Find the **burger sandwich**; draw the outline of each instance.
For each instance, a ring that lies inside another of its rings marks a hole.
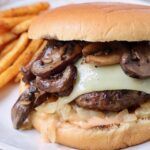
[[[39,131],[46,140],[53,142],[80,149],[118,149],[142,143],[150,140],[150,7],[148,6],[114,3],[86,3],[84,4],[76,4],[59,7],[51,10],[35,18],[29,29],[29,38],[34,39],[45,39],[45,45],[36,55],[29,64],[21,69],[23,76],[21,84],[22,92],[12,109],[11,115],[14,128],[21,129],[30,125]]]

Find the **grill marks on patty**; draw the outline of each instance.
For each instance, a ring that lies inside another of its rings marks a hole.
[[[85,94],[82,95],[76,98],[75,101],[76,104],[81,107],[96,110],[94,109],[105,111],[120,111],[126,108],[135,107],[139,105],[144,102],[145,102],[150,99],[150,94],[147,94],[143,92],[128,90],[115,90],[113,91],[109,90],[107,91],[97,92],[93,92]]]

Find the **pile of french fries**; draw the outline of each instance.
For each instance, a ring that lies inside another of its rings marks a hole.
[[[30,60],[34,58],[34,55],[40,51],[45,44],[46,44],[44,40],[32,40],[28,39],[28,29],[32,21],[37,15],[43,11],[47,10],[49,8],[49,4],[45,2],[41,3],[37,3],[29,6],[25,6],[11,9],[7,10],[0,11],[0,88],[1,88],[11,81],[14,80],[15,82],[19,82],[21,80],[22,76],[21,72],[20,71],[21,67],[24,66],[29,63]]]

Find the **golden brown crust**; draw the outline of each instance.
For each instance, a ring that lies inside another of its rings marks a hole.
[[[114,126],[110,128],[106,129],[99,128],[91,129],[82,129],[68,123],[63,123],[57,128],[56,129],[56,142],[64,145],[76,148],[83,149],[90,149],[95,150],[99,149],[105,150],[125,148],[126,147],[142,143],[146,141],[150,140],[150,120],[139,120],[136,122],[128,123],[124,123],[119,126]],[[52,119],[50,117],[46,117],[42,114],[38,112],[34,112],[32,117],[32,121],[33,125],[37,130],[43,134],[46,130],[46,137],[49,141],[49,138],[51,134],[49,130],[48,129],[49,125],[49,121]]]
[[[93,3],[89,4],[77,4],[73,5],[63,6],[59,8],[53,9],[49,12],[43,14],[34,20],[29,30],[29,37],[33,39],[45,38],[49,39],[68,40],[77,40],[94,41],[92,42],[99,41],[112,41],[116,40],[121,41],[135,41],[150,40],[150,6],[134,5],[129,4],[113,3]]]

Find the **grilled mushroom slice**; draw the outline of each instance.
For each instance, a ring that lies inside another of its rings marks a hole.
[[[52,75],[56,74],[64,70],[68,64],[72,63],[78,59],[82,54],[82,48],[79,43],[73,42],[69,42],[71,43],[66,43],[62,46],[58,48],[57,47],[51,48],[48,49],[47,52],[44,57],[40,60],[34,62],[32,66],[31,70],[34,75],[39,76],[43,78],[45,78],[51,75]]]
[[[14,128],[18,129],[21,128],[21,127],[24,122],[28,117],[30,113],[33,109],[35,107],[39,105],[45,101],[46,101],[46,96],[47,98],[48,94],[44,92],[42,93],[41,94],[35,86],[30,86],[29,88],[25,90],[18,99],[16,103],[14,105],[11,111],[11,116]]]
[[[31,65],[30,64],[26,66],[21,68],[21,73],[22,71],[23,76],[22,80],[26,83],[30,83],[29,82],[35,79],[35,75],[32,73],[30,69]]]
[[[94,53],[103,49],[103,43],[97,42],[93,42],[95,43],[90,43],[84,46],[84,48],[82,50],[83,55],[86,56]]]
[[[122,57],[121,62],[121,66],[125,73],[130,76],[136,78],[146,78],[150,77],[150,45],[149,45],[142,44],[138,45],[132,49],[128,51],[125,52]]]
[[[104,66],[118,64],[120,62],[121,56],[122,55],[121,52],[116,50],[117,51],[109,50],[111,51],[107,51],[103,50],[105,51],[100,51],[92,55],[89,55],[85,57],[85,62],[87,63],[91,63],[96,65],[97,66]]]
[[[99,48],[98,46],[98,42],[95,46],[94,43],[92,47],[92,45],[87,46],[87,47],[87,51],[89,55],[86,55],[85,60],[86,63],[91,63],[96,65],[97,66],[103,66],[112,65],[120,63],[120,61],[123,51],[126,51],[125,45],[124,47],[123,44],[119,42],[109,42],[107,43],[99,43]],[[88,48],[89,49],[91,48],[95,49],[96,48],[97,48],[94,53],[89,53],[93,51],[91,50],[89,52]],[[85,47],[82,51],[84,51]]]
[[[17,101],[14,105],[11,112],[11,116],[14,128],[18,128],[17,129],[21,127],[22,124],[25,120],[32,109],[33,108],[33,104],[35,97],[35,92],[37,92],[37,90],[34,86],[30,86],[29,89],[28,88],[25,92],[24,91],[18,99]]]
[[[44,91],[50,93],[56,94],[60,96],[65,96],[69,95],[73,88],[73,85],[75,81],[77,73],[77,70],[75,66],[71,65],[69,66],[67,66],[65,70],[61,73],[57,74],[53,76],[50,76],[49,79],[42,79],[41,77],[37,77],[36,80],[36,84],[38,88],[42,91]]]
[[[110,55],[104,55],[98,56],[88,55],[85,60],[86,63],[92,63],[96,65],[97,66],[102,66],[113,65],[119,63],[120,61],[121,56],[117,54],[112,54]]]

